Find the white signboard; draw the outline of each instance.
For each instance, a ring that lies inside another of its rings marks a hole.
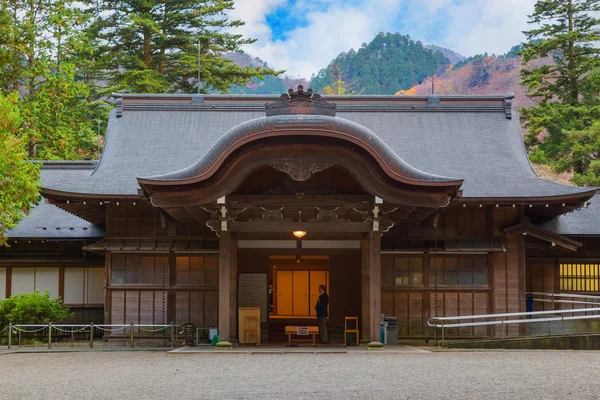
[[[267,273],[261,273],[249,274],[247,273],[240,273],[238,276],[238,307],[260,307],[260,316],[261,322],[267,322],[268,310],[268,296]]]
[[[297,327],[297,335],[300,336],[308,336],[309,334],[309,328],[307,327]]]

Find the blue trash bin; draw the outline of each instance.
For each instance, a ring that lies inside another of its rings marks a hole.
[[[387,344],[387,328],[388,324],[385,322],[383,322],[380,326],[380,343],[385,344],[383,345]]]

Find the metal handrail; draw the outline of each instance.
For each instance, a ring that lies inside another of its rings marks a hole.
[[[429,318],[427,322],[430,327],[434,327],[438,324],[432,324],[431,321],[440,321],[474,319],[483,319],[503,317],[514,317],[527,316],[546,315],[570,313],[587,312],[593,312],[597,311],[600,312],[600,308],[584,308],[582,309],[575,309],[553,310],[540,311],[528,312],[506,313],[492,314],[470,315],[461,316],[443,317],[433,317]]]
[[[555,293],[535,292],[527,292],[527,294],[532,295],[537,295],[553,297],[563,297],[574,298],[595,299],[599,301],[600,301],[600,296],[588,295],[571,294],[559,293]]]
[[[600,319],[600,315],[595,315],[587,316],[583,316],[551,317],[546,318],[542,318],[519,320],[509,320],[489,321],[466,323],[444,324],[443,328],[470,327],[479,326],[507,325],[512,324],[549,322],[552,321],[576,320],[585,319]],[[442,327],[441,325],[433,327]]]
[[[547,303],[556,304],[574,304],[595,305],[600,305],[600,302],[574,301],[576,300],[564,300],[544,299],[534,299],[535,302]]]
[[[501,326],[501,337],[504,338],[504,325],[537,323],[557,321],[561,321],[561,330],[564,335],[564,321],[573,320],[596,319],[600,319],[600,315],[557,316],[553,317],[525,319],[512,319],[514,320],[503,319],[490,321],[454,323],[446,324],[445,321],[473,320],[478,319],[500,318],[517,317],[531,317],[551,315],[569,314],[586,313],[600,311],[600,308],[585,308],[581,309],[549,310],[545,311],[525,312],[511,313],[489,314],[443,317],[433,317],[428,319],[427,324],[434,329],[434,341],[437,346],[437,328],[441,328],[442,347],[445,339],[445,328],[454,328],[484,326]]]

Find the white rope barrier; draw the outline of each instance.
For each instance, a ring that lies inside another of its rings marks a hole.
[[[74,329],[69,330],[69,329],[64,330],[56,327],[55,325],[51,325],[53,326],[51,327],[60,332],[67,333],[77,333],[87,331],[89,331],[89,326],[86,326],[82,328],[76,330]]]
[[[102,331],[113,332],[123,331],[124,330],[132,326],[124,326],[120,328],[109,329],[98,325],[94,325],[94,327]]]
[[[46,329],[50,326],[46,325],[40,329],[34,330],[26,330],[18,328],[16,325],[13,325],[13,327],[15,334],[18,330],[18,332],[29,333],[34,333],[42,331]]]
[[[154,332],[158,332],[163,331],[169,328],[170,327],[162,327],[162,328],[151,330],[153,329],[149,329],[139,328],[140,331],[154,333]],[[134,327],[135,329],[135,326]]]

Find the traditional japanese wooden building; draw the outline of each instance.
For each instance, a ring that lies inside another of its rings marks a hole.
[[[280,97],[219,95],[114,95],[118,102],[110,117],[105,149],[99,162],[47,162],[42,166],[43,202],[9,236],[10,248],[0,250],[0,298],[21,292],[48,289],[76,311],[80,320],[109,323],[191,323],[200,327],[218,327],[221,339],[238,340],[238,307],[260,306],[263,341],[281,342],[284,325],[316,325],[313,309],[319,284],[326,284],[330,297],[330,324],[335,341],[347,315],[359,318],[362,338],[378,339],[380,313],[396,317],[400,337],[431,337],[425,321],[431,316],[525,311],[527,291],[599,293],[600,221],[595,189],[561,185],[539,178],[531,168],[525,150],[518,116],[511,108],[511,96],[344,96],[323,98],[299,88]],[[485,327],[464,329],[453,334],[477,336],[500,334]],[[518,334],[518,327],[510,327],[507,334]]]

